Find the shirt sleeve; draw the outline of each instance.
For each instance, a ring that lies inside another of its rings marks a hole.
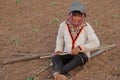
[[[92,26],[87,23],[87,27],[86,27],[85,31],[87,38],[87,42],[86,40],[85,44],[81,45],[80,46],[82,50],[88,50],[94,48],[99,47],[100,43],[100,42],[93,29],[94,28],[90,27]]]
[[[64,41],[64,24],[62,22],[59,27],[59,28],[56,41],[56,45],[55,52],[59,52],[57,51],[62,52],[63,51]]]

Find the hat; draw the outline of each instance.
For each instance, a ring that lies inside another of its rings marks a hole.
[[[85,8],[83,4],[79,2],[73,2],[70,7],[69,13],[73,11],[80,11],[81,13],[85,13]]]

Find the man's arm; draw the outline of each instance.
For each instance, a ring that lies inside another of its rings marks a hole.
[[[98,38],[95,33],[92,27],[90,26],[92,25],[87,24],[87,26],[85,30],[86,31],[87,41],[84,43],[86,44],[80,45],[81,50],[82,49],[83,50],[90,49],[94,48],[99,47],[100,43]]]
[[[61,23],[59,28],[56,41],[56,45],[55,52],[58,53],[63,51],[64,43],[64,27],[63,23]]]

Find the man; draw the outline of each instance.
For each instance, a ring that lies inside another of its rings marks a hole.
[[[67,20],[63,21],[60,25],[57,37],[56,43],[56,47],[54,55],[52,58],[52,60],[54,67],[53,76],[55,80],[63,80],[68,78],[64,75],[66,74],[73,69],[79,66],[81,66],[85,64],[89,59],[90,55],[90,52],[79,52],[82,50],[90,49],[98,47],[100,43],[94,31],[91,26],[87,21],[86,23],[86,15],[84,5],[79,2],[75,2],[71,4],[70,11],[68,12],[68,16]],[[67,52],[71,54],[65,55],[58,55],[62,53],[63,52]]]

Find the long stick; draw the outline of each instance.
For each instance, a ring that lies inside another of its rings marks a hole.
[[[112,44],[112,45],[101,46],[97,48],[89,49],[79,51],[82,52],[88,52],[98,50],[104,50],[102,51],[107,50],[116,46],[116,44]],[[48,55],[46,56],[40,56],[41,59],[46,58],[50,58],[51,56],[52,55]],[[65,53],[67,52],[61,54],[59,55],[63,55],[72,54],[70,53]]]
[[[1,59],[0,60],[0,64],[6,64],[18,62],[28,60],[39,58],[41,56],[43,56],[51,54],[52,53],[48,53],[46,54],[37,54],[33,55],[29,56],[31,55],[26,56],[22,56],[14,58]]]
[[[40,57],[41,58],[50,58],[51,56],[50,57],[51,53],[46,53],[48,54],[38,54],[25,56],[21,56],[16,58],[11,58],[7,59],[9,58],[5,59],[0,59],[0,64],[6,64],[18,62],[28,60],[35,59]],[[102,46],[97,48],[85,50],[80,52],[93,51],[94,50],[105,49],[113,47],[115,47],[115,44],[111,44],[113,45]],[[62,53],[64,54],[60,54],[63,55],[70,54],[68,53]]]
[[[93,58],[99,55],[108,50],[112,49],[114,46],[112,46],[110,47],[105,49],[101,49],[97,51],[96,52],[91,54],[90,57],[91,58]],[[46,67],[38,72],[36,72],[36,75],[38,75],[43,72],[45,71],[53,65],[51,62],[50,65]],[[48,57],[50,56],[46,56],[46,58]],[[44,56],[44,58],[45,58],[45,57]]]

